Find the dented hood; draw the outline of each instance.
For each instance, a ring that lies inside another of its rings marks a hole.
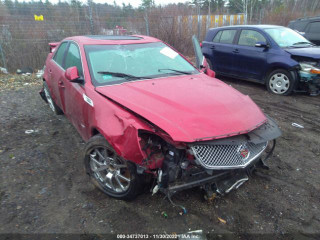
[[[307,57],[316,59],[320,59],[320,47],[306,47],[304,48],[288,48],[285,50],[289,53],[294,56]]]
[[[122,105],[148,120],[169,134],[174,141],[191,142],[225,137],[248,132],[258,127],[266,121],[266,117],[252,100],[226,84],[217,79],[210,78],[204,74],[189,75],[130,82],[117,85],[111,85],[96,88],[96,91]]]

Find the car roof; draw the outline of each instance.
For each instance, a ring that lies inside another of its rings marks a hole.
[[[307,17],[296,19],[289,22],[306,21],[320,20],[320,16],[315,16],[313,17]]]
[[[140,35],[128,35],[123,36],[113,35],[88,35],[84,36],[77,36],[69,37],[61,41],[67,40],[71,40],[84,45],[103,45],[134,44],[148,43],[155,42],[160,42],[160,40],[152,37]]]
[[[250,28],[261,29],[276,28],[280,28],[285,26],[273,25],[234,25],[232,26],[225,26],[216,28],[212,28],[209,30],[215,30],[235,28]]]

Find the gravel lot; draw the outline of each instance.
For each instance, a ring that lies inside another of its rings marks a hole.
[[[217,198],[211,203],[205,202],[202,191],[195,189],[187,190],[174,196],[173,200],[187,208],[188,213],[181,216],[178,209],[173,207],[159,194],[152,196],[147,192],[139,196],[136,200],[129,202],[112,199],[100,192],[87,180],[81,156],[84,143],[75,129],[64,116],[55,116],[39,95],[41,81],[33,78],[10,75],[0,75],[0,211],[0,233],[79,233],[83,234],[94,233],[183,233],[188,231],[201,229],[206,233],[220,234],[220,239],[235,236],[239,239],[254,239],[251,234],[277,234],[280,239],[319,239],[320,226],[320,96],[312,97],[302,94],[285,97],[276,96],[267,92],[263,86],[253,83],[221,78],[243,93],[250,95],[263,110],[277,121],[283,132],[283,136],[279,140],[273,156],[268,163],[271,169],[259,172],[239,189],[224,197]],[[304,128],[293,127],[292,123],[302,124]],[[162,212],[167,212],[168,218],[163,217]],[[34,130],[29,135],[26,130]]]

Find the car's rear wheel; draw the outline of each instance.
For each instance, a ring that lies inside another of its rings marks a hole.
[[[49,106],[54,113],[58,115],[64,114],[63,113],[63,111],[57,106],[52,98],[50,93],[49,88],[46,82],[44,80],[43,85],[45,96],[49,105]]]
[[[86,146],[84,159],[85,163],[86,171],[95,185],[106,194],[117,199],[121,199],[130,200],[134,198],[141,192],[143,185],[142,176],[137,174],[135,164],[125,160],[119,156],[101,134],[92,137],[88,142]]]
[[[279,95],[290,95],[293,91],[295,87],[295,80],[291,74],[287,71],[283,69],[279,69],[272,71],[268,76],[266,81],[266,85],[269,92]]]

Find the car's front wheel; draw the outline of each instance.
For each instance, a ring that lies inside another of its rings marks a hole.
[[[101,134],[92,137],[86,145],[84,158],[86,171],[95,185],[106,194],[112,197],[119,199],[130,200],[136,197],[136,195],[140,193],[143,188],[142,176],[137,174],[135,164],[125,160],[118,155],[112,147]]]
[[[290,95],[293,91],[295,87],[295,80],[291,74],[287,71],[283,69],[279,69],[272,71],[268,76],[266,82],[267,88],[269,92],[279,95]]]

